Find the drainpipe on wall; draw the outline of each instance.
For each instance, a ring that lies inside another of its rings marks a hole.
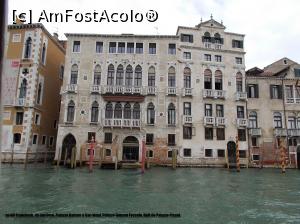
[[[250,142],[250,135],[249,128],[245,129],[247,130],[248,144],[248,167],[250,163],[251,165],[251,155],[250,151],[251,147]],[[247,96],[246,103],[246,117],[248,121],[248,98]],[[246,76],[245,79],[245,89],[247,93],[247,76],[245,75]]]
[[[284,78],[280,79],[282,80],[282,100],[284,115],[284,122],[286,133],[286,145],[288,156],[288,160],[290,165],[289,147],[289,144],[288,139],[289,141],[288,134],[287,119],[286,114],[285,99],[285,93],[284,82]]]

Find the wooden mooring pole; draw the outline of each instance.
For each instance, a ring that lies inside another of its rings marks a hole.
[[[59,148],[57,160],[57,168],[60,164],[60,161],[61,157],[62,149],[60,146]]]
[[[145,140],[142,140],[142,154],[141,169],[141,170],[142,175],[145,171],[145,163],[146,151]]]
[[[236,137],[236,164],[237,172],[240,172],[240,163],[239,148],[239,140],[237,135]]]
[[[176,169],[177,165],[177,150],[176,149],[172,149],[172,168],[175,169]]]
[[[94,141],[95,143],[94,137],[92,137],[90,145],[89,154],[90,152],[89,163],[89,172],[92,172],[93,168],[93,162],[94,154],[93,156],[94,152],[94,147],[95,149],[94,145]]]
[[[27,148],[24,162],[24,168],[26,171],[27,167],[28,159],[29,148]]]
[[[13,164],[14,160],[14,144],[12,144],[12,148],[11,157],[11,166]]]
[[[281,161],[281,172],[284,173],[286,172],[285,161],[285,156],[286,158],[285,151],[283,144],[283,142],[280,138],[279,140],[280,145]]]

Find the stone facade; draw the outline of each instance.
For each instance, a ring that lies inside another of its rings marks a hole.
[[[177,159],[178,165],[213,166],[222,166],[226,165],[227,143],[236,140],[236,135],[240,134],[239,148],[241,152],[241,164],[248,165],[247,121],[246,116],[245,62],[243,44],[245,35],[226,32],[224,25],[212,19],[201,23],[194,27],[178,27],[176,35],[138,35],[124,34],[116,35],[67,33],[67,44],[64,79],[61,94],[62,98],[55,159],[63,159],[68,157],[65,152],[75,145],[77,152],[77,157],[87,161],[88,136],[95,136],[96,146],[104,150],[105,160],[114,161],[117,155],[118,161],[130,159],[137,155],[136,160],[141,161],[141,150],[144,138],[150,162],[157,164],[171,164],[171,150],[176,149],[178,153]],[[82,147],[83,155],[79,154]]]
[[[247,76],[246,80],[248,91],[248,98],[247,105],[249,125],[249,141],[251,160],[254,165],[263,166],[280,166],[281,160],[279,145],[279,140],[282,142],[286,152],[286,164],[291,167],[298,166],[297,159],[300,160],[300,151],[297,147],[300,140],[300,88],[298,84],[300,76],[300,65],[297,63],[287,58],[283,58],[267,66],[262,70],[256,67],[247,71]]]
[[[56,142],[57,126],[59,117],[60,87],[62,83],[60,76],[61,71],[64,65],[64,58],[65,50],[60,43],[57,38],[53,36],[46,30],[42,24],[17,24],[8,26],[5,49],[5,61],[3,73],[2,92],[3,114],[2,137],[1,148],[3,161],[10,161],[12,152],[14,152],[14,160],[24,160],[26,152],[30,153],[30,157],[40,156],[39,152],[51,151],[53,158]]]

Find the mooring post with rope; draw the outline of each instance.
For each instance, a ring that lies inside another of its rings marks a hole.
[[[285,165],[285,159],[286,155],[285,154],[285,150],[283,144],[283,142],[280,138],[279,141],[280,148],[281,158],[281,169],[282,173],[285,173],[286,172]]]
[[[94,137],[92,137],[90,145],[89,154],[90,152],[89,163],[89,172],[92,172],[93,166],[93,160],[94,146],[94,141],[95,143]]]
[[[239,148],[239,139],[237,135],[236,137],[236,164],[237,172],[240,172],[240,163]]]
[[[145,158],[146,150],[145,141],[143,138],[142,143],[142,154],[141,169],[141,170],[142,175],[145,171]]]

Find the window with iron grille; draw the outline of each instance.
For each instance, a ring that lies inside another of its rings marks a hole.
[[[112,133],[104,133],[104,143],[112,143]]]
[[[146,136],[146,145],[153,145],[154,141],[154,134],[152,133],[147,133]]]
[[[175,141],[175,134],[168,134],[168,145],[171,146],[175,146],[176,142]]]

